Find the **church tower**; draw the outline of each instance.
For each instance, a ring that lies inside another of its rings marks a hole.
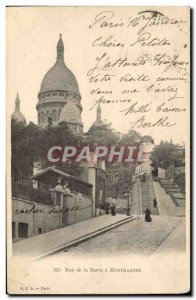
[[[47,72],[42,81],[40,90],[38,96],[38,103],[36,107],[38,114],[38,124],[43,127],[50,125],[57,125],[65,121],[74,133],[78,134],[82,133],[83,127],[81,120],[81,114],[82,110],[81,101],[81,97],[77,81],[73,73],[69,70],[64,61],[64,45],[61,33],[57,45],[57,53],[56,62],[52,68]]]
[[[94,123],[91,126],[87,134],[90,138],[91,136],[91,142],[99,143],[103,143],[105,140],[105,133],[111,130],[110,127],[111,124],[106,122],[102,121],[101,112],[101,107],[99,101],[97,105],[96,115],[96,119]]]
[[[98,101],[97,110],[96,121],[92,124],[91,129],[100,129],[105,128],[106,124],[102,121],[101,114],[101,107],[99,102]]]
[[[18,93],[17,94],[15,101],[15,109],[11,116],[11,118],[16,120],[18,122],[24,123],[26,122],[25,118],[21,112],[20,111],[20,99]]]

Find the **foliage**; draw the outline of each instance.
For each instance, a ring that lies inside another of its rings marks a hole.
[[[44,129],[30,122],[28,125],[12,120],[11,133],[11,140],[12,162],[11,166],[12,170],[12,177],[15,182],[18,181],[22,182],[32,176],[33,172],[33,168],[34,162],[41,161],[43,168],[53,165],[47,158],[48,151],[52,146],[57,145],[64,147],[66,145],[76,145],[78,146],[81,142],[81,138],[74,136],[69,129],[66,124],[62,124],[58,126],[49,126]],[[58,166],[60,168],[62,167],[60,162]]]
[[[91,128],[90,129],[87,133],[84,134],[84,142],[91,145],[98,144],[102,145],[109,146],[116,144],[119,140],[119,136],[118,135],[110,126],[110,124],[103,124],[101,127]]]
[[[129,130],[127,134],[124,134],[120,140],[120,144],[135,144],[140,142],[141,138],[141,137],[140,133],[139,133],[134,130]]]
[[[181,173],[183,174],[180,174],[174,178],[174,183],[178,185],[181,190],[181,191],[185,193],[185,173]]]
[[[37,188],[39,189],[34,189],[31,181],[27,181],[22,183],[18,182],[13,182],[12,185],[12,196],[14,197],[32,201],[38,203],[40,203],[48,205],[52,205],[54,204],[51,198],[49,191],[45,191],[42,187]]]
[[[178,156],[178,152],[179,146],[172,143],[165,142],[161,141],[159,145],[155,147],[151,154],[151,159],[153,163],[153,164],[156,168],[160,167],[164,169],[166,169],[170,166],[176,161]]]
[[[22,182],[30,178],[33,173],[33,166],[35,162],[41,161],[41,169],[54,165],[54,163],[47,160],[47,155],[50,148],[54,146],[61,146],[63,148],[68,145],[75,146],[79,149],[86,145],[90,145],[93,147],[97,144],[104,145],[108,147],[112,145],[120,146],[123,144],[132,144],[140,141],[141,135],[135,131],[131,130],[120,138],[120,135],[111,128],[110,124],[105,123],[100,127],[91,128],[89,131],[82,136],[73,135],[65,121],[57,126],[49,126],[42,128],[32,123],[26,124],[17,122],[12,120],[11,136],[12,152],[12,177],[15,182],[17,181]],[[55,163],[56,167],[64,171],[70,169],[70,173],[74,164],[75,166],[75,157],[67,164],[61,160],[57,163]]]
[[[41,129],[41,132],[39,140],[40,150],[40,158],[42,162],[42,168],[46,168],[46,167],[54,165],[54,163],[50,162],[47,158],[47,154],[50,148],[54,146],[60,146],[63,148],[62,149],[67,145],[75,146],[79,147],[81,145],[82,141],[81,137],[79,136],[73,135],[69,128],[65,122],[64,122],[56,126],[49,126],[43,129]],[[64,164],[61,160],[57,163],[55,163],[56,167],[62,170],[63,170],[65,163]]]
[[[39,127],[31,122],[27,125],[24,123],[20,123],[12,119],[11,128],[11,153],[12,151],[11,160],[11,167],[12,177],[14,181],[18,181],[22,182],[30,176],[32,175],[34,161],[38,160],[39,155],[39,151],[38,147],[39,143],[40,129]]]
[[[148,135],[144,135],[146,136],[142,136],[140,140],[142,142],[148,142],[149,144],[149,142],[153,144],[154,144],[154,141],[152,137]]]

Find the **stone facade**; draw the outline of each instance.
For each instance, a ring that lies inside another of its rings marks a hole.
[[[50,231],[61,227],[61,218],[62,218],[61,214],[49,213],[55,207],[47,205],[26,200],[17,198],[12,198],[12,237],[13,241],[18,241],[22,239],[34,236],[40,234],[45,233]],[[60,207],[56,205],[55,209],[60,209]]]
[[[17,241],[51,231],[60,228],[77,223],[90,218],[94,217],[93,198],[89,196],[76,192],[72,192],[70,196],[65,194],[62,198],[63,202],[52,206],[34,202],[23,199],[16,198],[12,198],[12,237],[13,241]]]

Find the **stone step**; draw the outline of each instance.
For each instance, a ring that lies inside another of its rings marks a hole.
[[[159,211],[158,206],[156,207],[153,206],[153,200],[155,197],[155,195],[153,183],[152,181],[148,182],[141,182],[141,189],[142,207],[142,211],[144,215],[145,213],[145,211],[148,207],[151,211],[151,214],[154,215],[159,215]]]

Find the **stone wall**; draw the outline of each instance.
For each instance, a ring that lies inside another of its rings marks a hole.
[[[61,214],[57,213],[50,213],[55,208],[52,206],[32,202],[27,200],[16,198],[12,198],[12,226],[13,234],[12,232],[13,242],[24,238],[30,237],[56,229],[60,227],[60,219],[62,218]],[[59,209],[60,207],[56,205],[55,209]]]
[[[64,210],[63,217],[63,222],[64,226],[74,224],[79,222],[93,217],[94,215],[94,205],[93,200],[92,198],[85,195],[74,192],[70,195],[64,196],[63,207],[63,212]]]
[[[17,241],[26,238],[34,236],[40,234],[69,225],[77,223],[90,218],[94,217],[94,207],[93,198],[76,192],[74,192],[70,195],[64,196],[62,207],[58,206],[51,206],[33,202],[32,201],[16,198],[12,198],[12,233],[13,241]]]

